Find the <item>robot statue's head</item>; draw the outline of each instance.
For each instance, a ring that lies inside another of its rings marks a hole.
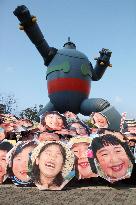
[[[65,48],[72,49],[76,49],[76,45],[74,43],[70,41],[70,37],[68,37],[68,42],[67,42],[62,46]]]

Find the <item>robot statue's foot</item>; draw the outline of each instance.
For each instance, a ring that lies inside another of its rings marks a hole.
[[[100,112],[104,110],[105,109],[110,106],[110,103],[107,101],[103,99],[99,98],[94,98],[90,99],[85,99],[82,103],[80,107],[80,113],[86,116],[90,115],[92,112]]]
[[[116,131],[121,131],[120,125],[122,116],[120,114],[115,108],[108,103],[109,102],[99,98],[97,99],[88,99],[84,100],[82,104],[81,105],[80,109],[80,113],[84,115],[89,115],[93,112],[98,112],[102,114],[102,115],[106,117],[109,123],[108,129]],[[124,132],[127,128],[127,125],[125,121],[123,127],[122,131],[123,130]]]
[[[45,107],[38,113],[38,116],[40,116],[44,113],[48,111],[55,111],[56,110],[54,106],[50,101],[49,103],[47,103]]]
[[[126,122],[124,122],[122,129],[120,126],[122,116],[120,114],[113,106],[109,106],[109,107],[105,109],[101,112],[100,113],[107,118],[107,119],[109,123],[108,129],[116,131],[120,132],[119,131],[125,132],[125,131],[127,128],[128,127]]]

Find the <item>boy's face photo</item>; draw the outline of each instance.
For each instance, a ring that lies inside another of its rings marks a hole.
[[[132,166],[132,164],[129,159],[124,149],[121,145],[107,145],[100,149],[96,152],[96,156],[101,168],[105,174],[113,179],[118,179],[124,177],[127,173],[127,171],[130,165]]]
[[[20,180],[24,181],[28,181],[29,179],[28,175],[27,174],[28,170],[28,166],[29,154],[34,148],[33,146],[29,146],[23,149],[22,150],[21,152],[14,157],[13,162],[12,170],[15,176]]]

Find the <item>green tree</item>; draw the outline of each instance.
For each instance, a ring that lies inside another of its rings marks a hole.
[[[91,128],[98,128],[93,124],[92,123],[90,118],[89,120],[85,120],[84,123],[86,124]]]
[[[39,110],[40,112],[43,107],[43,105],[38,105],[40,106],[35,105],[34,107],[27,108],[21,111],[19,115],[22,119],[25,119],[26,118],[32,121],[34,121],[39,122],[40,120],[39,115],[38,117]]]
[[[5,113],[10,114],[12,114],[16,112],[17,108],[17,103],[14,95],[12,94],[7,95],[5,94],[0,94],[0,101],[1,107],[0,105],[1,111],[2,112],[5,114]]]

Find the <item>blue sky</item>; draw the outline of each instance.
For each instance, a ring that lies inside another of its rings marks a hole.
[[[79,0],[30,0],[1,0],[0,9],[1,28],[0,35],[0,45],[1,49],[0,56],[0,93],[5,94],[14,94],[17,100],[19,110],[32,106],[41,104],[45,105],[49,101],[47,92],[46,77],[46,68],[43,63],[43,59],[23,31],[18,30],[19,21],[13,14],[13,10],[19,5],[23,4],[27,6],[33,15],[37,16],[39,26],[49,45],[60,49],[66,41],[69,35],[72,41],[76,44],[78,50],[85,53],[94,66],[95,62],[94,57],[97,57],[101,48],[109,48],[112,52],[111,62],[113,66],[112,68],[108,68],[102,79],[97,82],[92,82],[92,89],[89,97],[101,97],[108,100],[113,105],[117,108],[120,113],[126,111],[127,113],[127,117],[136,118],[136,93],[136,50],[136,11],[135,13],[136,4],[136,0]]]

